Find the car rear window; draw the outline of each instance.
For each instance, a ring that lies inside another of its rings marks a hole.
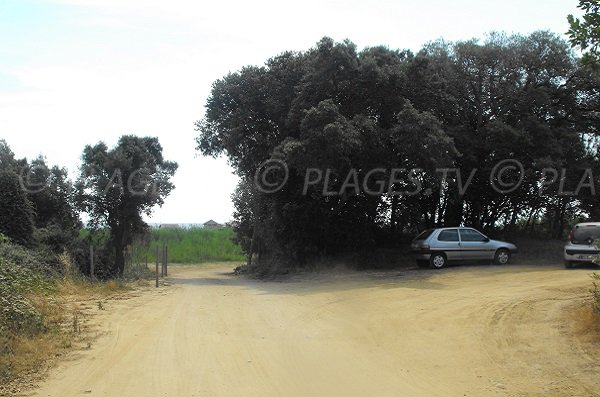
[[[450,230],[444,230],[439,233],[438,237],[438,241],[458,241],[458,232],[455,228]]]
[[[430,236],[432,234],[433,230],[434,229],[429,229],[425,230],[418,235],[416,236],[414,240],[424,240]]]
[[[595,240],[600,240],[600,226],[581,226],[575,228],[573,233],[572,242],[574,244],[589,244]]]

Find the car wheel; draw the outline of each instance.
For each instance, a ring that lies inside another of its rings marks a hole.
[[[447,260],[445,255],[442,253],[432,253],[430,259],[430,265],[432,268],[439,269],[443,268],[446,264]]]
[[[507,264],[510,260],[510,251],[507,250],[502,248],[497,250],[494,257],[494,263],[498,265],[503,265]]]
[[[574,263],[571,261],[565,261],[564,264],[565,268],[568,269],[572,269],[574,267]]]

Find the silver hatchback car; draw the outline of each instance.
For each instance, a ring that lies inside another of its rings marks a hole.
[[[428,229],[419,234],[412,242],[411,247],[416,256],[417,264],[421,266],[430,266],[437,269],[444,267],[448,262],[459,261],[493,260],[497,264],[506,264],[517,251],[517,247],[510,243],[491,239],[475,229],[468,227],[451,227],[445,228]]]
[[[600,222],[587,222],[577,224],[573,227],[569,234],[567,243],[564,248],[564,259],[566,268],[572,268],[575,264],[584,263],[597,263],[600,258],[600,250],[596,241],[600,239]]]

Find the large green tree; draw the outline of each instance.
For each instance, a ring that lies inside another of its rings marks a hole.
[[[208,155],[226,154],[242,180],[234,198],[238,236],[249,254],[258,253],[262,262],[303,264],[318,255],[336,254],[348,248],[357,249],[373,247],[378,229],[386,226],[385,215],[391,201],[407,203],[405,198],[352,191],[341,191],[339,195],[323,195],[324,181],[314,184],[305,192],[304,183],[310,168],[329,170],[328,188],[338,191],[343,188],[346,175],[355,171],[362,181],[371,168],[405,167],[418,164],[431,168],[451,165],[452,143],[433,115],[419,112],[408,104],[402,93],[405,78],[404,65],[411,56],[409,52],[391,50],[384,47],[369,48],[358,54],[352,42],[337,43],[325,37],[312,49],[304,53],[285,53],[267,61],[264,67],[249,67],[228,75],[214,84],[212,94],[207,103],[205,118],[196,124],[200,134],[197,140],[199,151]],[[270,158],[284,160],[289,169],[289,178],[285,188],[272,194],[256,191],[252,182],[255,172],[262,162]],[[424,146],[436,148],[436,156],[414,149]]]
[[[156,205],[162,205],[174,187],[171,180],[177,169],[177,163],[165,160],[162,153],[162,148],[157,138],[149,137],[140,137],[128,135],[120,138],[116,146],[110,149],[102,142],[92,146],[86,146],[83,152],[80,173],[77,183],[78,192],[77,199],[78,207],[89,216],[89,226],[94,229],[106,227],[110,230],[109,244],[114,253],[114,262],[108,270],[112,276],[122,276],[125,264],[124,251],[136,235],[144,231],[148,227],[142,218],[143,214],[150,215]]]

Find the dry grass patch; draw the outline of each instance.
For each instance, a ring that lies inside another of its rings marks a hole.
[[[0,396],[4,397],[21,395],[42,378],[47,370],[58,358],[75,349],[89,349],[95,336],[87,325],[90,315],[97,310],[104,310],[104,301],[132,290],[136,286],[148,282],[126,282],[120,281],[94,282],[81,278],[67,277],[57,282],[52,292],[43,292],[28,294],[27,299],[43,319],[43,331],[35,333],[13,333],[0,336]]]

